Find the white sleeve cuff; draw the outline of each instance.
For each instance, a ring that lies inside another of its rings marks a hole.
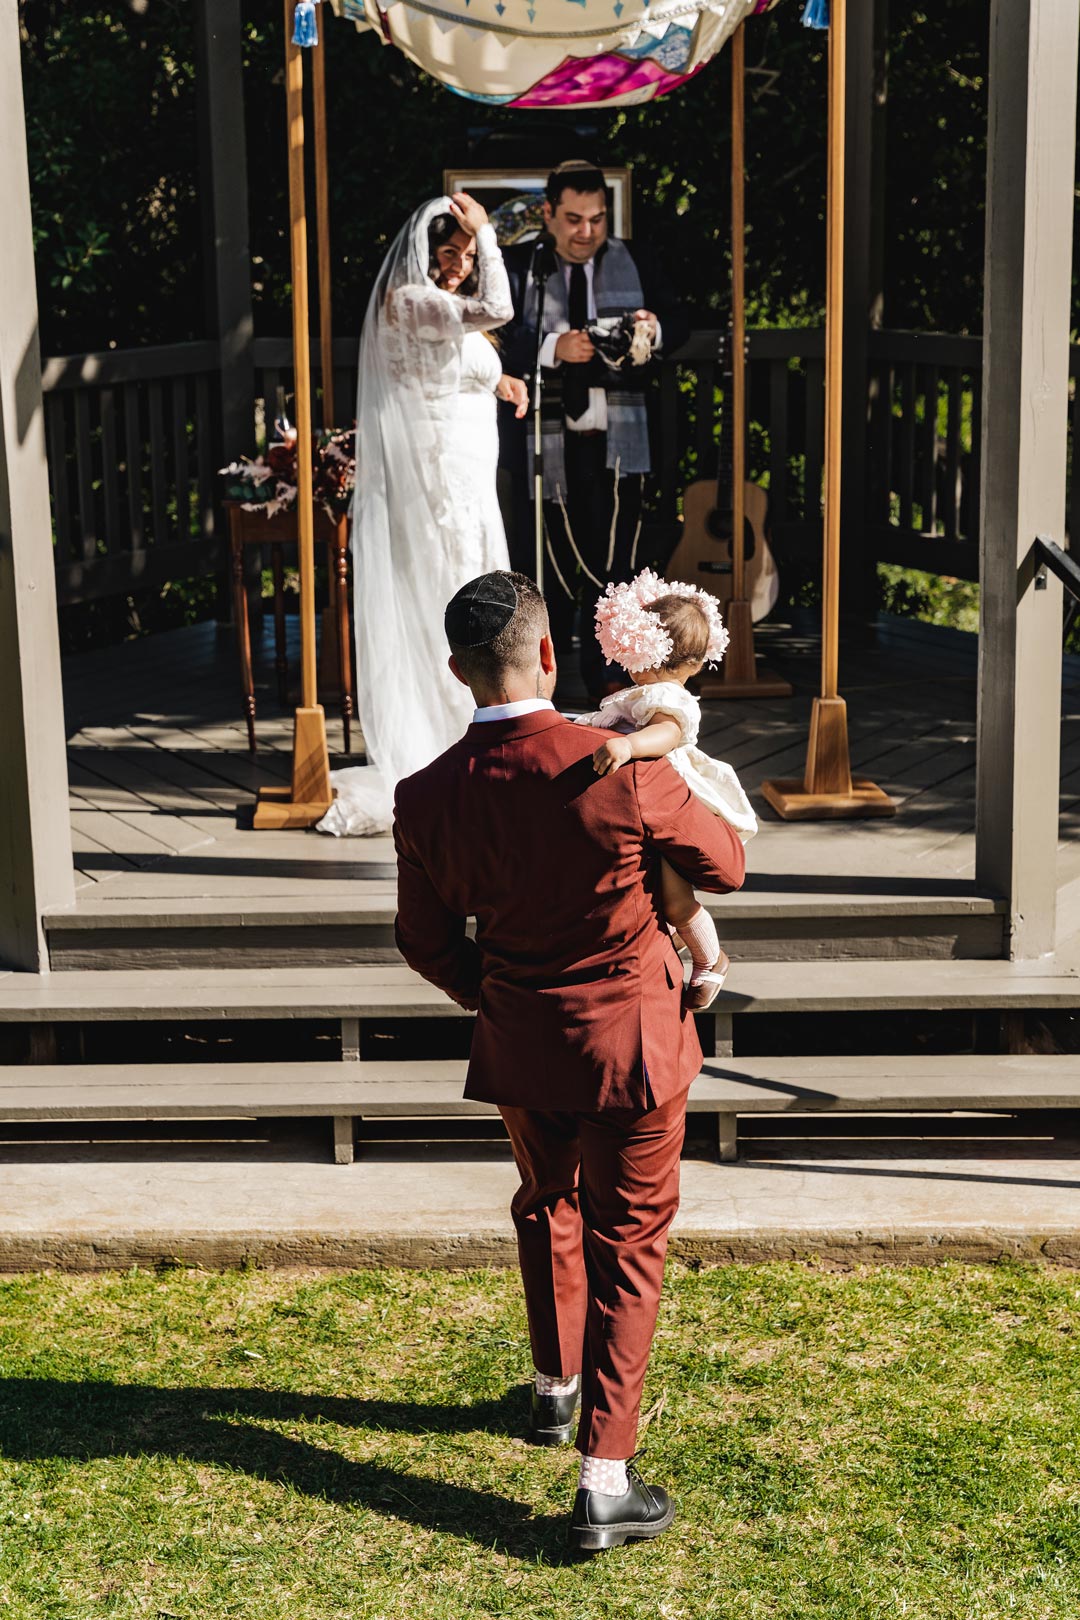
[[[659,352],[662,347],[662,330],[661,323],[657,319],[656,326],[656,335],[654,343],[654,352]]]
[[[552,332],[546,335],[540,348],[540,362],[542,367],[551,369],[560,363],[556,358],[555,352],[560,334]]]
[[[488,221],[477,233],[476,240],[478,253],[484,256],[495,255],[500,253],[495,227]]]

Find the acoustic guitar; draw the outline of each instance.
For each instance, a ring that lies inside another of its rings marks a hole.
[[[722,416],[716,479],[701,479],[690,485],[684,493],[682,534],[666,568],[667,577],[695,585],[719,598],[725,612],[732,593],[733,481],[733,412],[725,406]],[[751,605],[752,621],[757,622],[773,610],[779,595],[779,574],[768,541],[768,497],[758,484],[745,482],[744,555],[744,593]],[[730,334],[720,341],[720,364],[726,402],[732,398],[732,366]]]

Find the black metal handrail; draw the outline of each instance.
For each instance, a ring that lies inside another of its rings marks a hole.
[[[1064,615],[1063,638],[1067,640],[1080,607],[1080,566],[1071,555],[1053,541],[1043,536],[1036,536],[1033,548],[1033,560],[1035,568],[1034,585],[1036,591],[1047,587],[1047,568],[1059,578],[1070,597]]]
[[[1046,589],[1045,569],[1049,568],[1061,581],[1074,598],[1080,599],[1080,565],[1071,556],[1052,540],[1039,535],[1034,542],[1034,554],[1036,569],[1034,584],[1036,589]]]

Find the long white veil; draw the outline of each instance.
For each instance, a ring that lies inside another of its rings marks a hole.
[[[466,320],[473,301],[438,289],[429,277],[429,226],[435,217],[451,210],[444,196],[425,203],[410,217],[387,254],[368,304],[360,345],[356,435],[357,473],[352,517],[358,709],[369,765],[332,773],[338,796],[319,828],[336,834],[371,835],[390,829],[395,783],[431,761],[464,732],[473,712],[470,694],[448,671],[442,616],[444,605],[464,582],[454,567],[455,470],[447,453],[446,421],[456,406],[462,340],[469,326],[500,324],[498,320]]]

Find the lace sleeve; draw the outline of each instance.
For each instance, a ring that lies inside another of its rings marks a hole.
[[[464,297],[442,291],[431,282],[404,287],[395,294],[399,317],[409,334],[423,341],[435,343],[451,340],[470,330],[490,330],[505,324],[512,318],[513,308],[506,269],[492,226],[484,225],[477,235],[478,288],[474,296]]]
[[[681,746],[696,746],[700,719],[700,703],[677,682],[661,681],[636,687],[627,707],[630,716],[638,730],[650,724],[658,714],[670,715],[678,721],[682,730]]]
[[[513,305],[507,271],[493,225],[482,226],[477,236],[477,259],[479,275],[479,286],[476,296],[457,301],[465,307],[464,324],[468,329],[490,329],[507,323],[513,316]]]

